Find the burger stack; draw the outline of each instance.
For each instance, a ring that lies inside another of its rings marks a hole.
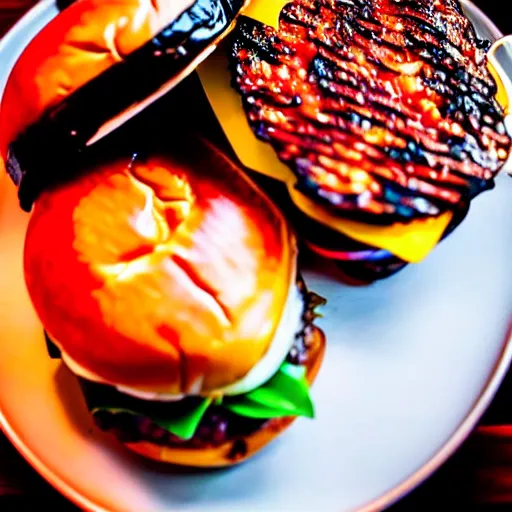
[[[23,258],[27,288],[46,335],[50,355],[60,358],[81,384],[85,404],[99,426],[136,453],[161,461],[190,466],[228,466],[248,459],[299,417],[315,417],[311,386],[323,359],[325,338],[314,322],[324,301],[307,288],[298,267],[298,247],[338,262],[346,276],[367,282],[390,276],[409,263],[418,263],[464,219],[472,199],[492,186],[510,151],[510,141],[503,124],[505,112],[495,98],[499,85],[486,67],[486,43],[478,39],[457,0],[402,2],[395,0],[298,0],[269,4],[263,0],[78,0],[61,3],[62,10],[30,43],[13,67],[0,106],[0,152],[2,165],[17,186],[20,205],[30,216]]]
[[[390,276],[410,263],[419,263],[465,219],[472,200],[494,186],[494,178],[509,157],[510,139],[504,124],[505,109],[496,101],[499,86],[485,56],[490,43],[479,39],[457,0],[404,2],[396,0],[297,0],[284,4],[278,23],[270,25],[242,15],[229,44],[203,65],[202,77],[203,86],[235,151],[247,167],[284,183],[281,203],[292,202],[288,211],[307,247],[321,256],[337,261],[346,275],[367,282]]]

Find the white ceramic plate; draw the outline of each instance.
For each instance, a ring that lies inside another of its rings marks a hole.
[[[313,390],[319,417],[314,421],[300,419],[282,437],[246,464],[228,470],[200,472],[164,468],[130,455],[93,427],[74,379],[58,362],[48,359],[39,323],[28,300],[23,281],[21,259],[27,216],[18,209],[14,188],[7,178],[0,179],[0,423],[11,440],[36,469],[64,494],[84,508],[94,510],[152,512],[186,510],[190,512],[245,511],[338,511],[385,508],[432,473],[459,445],[475,425],[500,384],[512,356],[512,345],[508,344],[512,305],[512,280],[509,273],[512,250],[512,179],[504,174],[498,178],[496,189],[477,198],[465,223],[420,266],[411,266],[393,278],[366,288],[348,288],[315,269],[305,272],[310,286],[329,299],[322,325],[329,339],[326,360]],[[57,12],[52,0],[47,0],[28,14],[0,44],[0,92],[15,59],[30,39]],[[466,6],[482,35],[493,39],[501,34],[471,3]]]

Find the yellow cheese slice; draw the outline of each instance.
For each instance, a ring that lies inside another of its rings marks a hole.
[[[248,6],[244,10],[243,14],[248,17],[277,29],[279,28],[279,18],[281,10],[292,0],[251,0]]]
[[[413,221],[407,224],[395,224],[391,226],[379,226],[347,220],[330,214],[326,209],[319,206],[295,189],[296,178],[291,169],[280,161],[270,144],[260,141],[253,133],[248,123],[239,94],[232,88],[227,56],[224,49],[220,47],[197,70],[200,80],[214,112],[238,158],[245,167],[286,183],[295,204],[308,216],[360,242],[386,250],[407,262],[415,263],[424,259],[440,240],[452,217],[452,213],[448,212],[439,217]]]
[[[294,188],[289,186],[289,192],[295,204],[306,214],[321,223],[348,236],[353,239],[366,244],[389,251],[396,256],[411,263],[418,263],[426,257],[435,247],[448,226],[452,218],[452,212],[447,212],[438,217],[434,217],[413,221],[407,224],[397,223],[387,226],[372,225],[340,218],[323,208],[319,208],[316,203]]]
[[[239,160],[247,168],[284,182],[295,181],[294,175],[290,168],[281,162],[270,144],[260,141],[254,134],[247,120],[242,104],[240,95],[231,86],[231,78],[228,66],[228,60],[224,47],[220,47],[212,55],[197,68],[198,73],[202,86],[219,122]]]

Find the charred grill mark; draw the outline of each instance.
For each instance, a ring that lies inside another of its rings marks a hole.
[[[503,123],[504,114],[494,98],[498,88],[486,67],[485,52],[488,43],[479,40],[457,0],[421,1],[387,0],[295,0],[282,11],[279,32],[243,17],[233,37],[232,66],[235,88],[241,93],[250,124],[258,137],[272,144],[280,159],[294,170],[298,178],[297,189],[345,215],[383,223],[437,215],[492,187],[494,177],[508,157],[510,142]]]

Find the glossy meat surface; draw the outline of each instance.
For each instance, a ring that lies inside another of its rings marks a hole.
[[[479,40],[456,0],[418,1],[386,0],[296,0],[282,10],[279,32],[243,16],[235,33],[231,57],[235,88],[241,93],[251,127],[258,137],[271,143],[282,161],[288,164],[298,177],[297,186],[302,192],[340,215],[376,223],[389,223],[435,216],[464,204],[476,195],[493,187],[493,178],[508,157],[510,142],[503,123],[504,113],[494,98],[497,86],[486,66],[485,51],[488,43]]]

